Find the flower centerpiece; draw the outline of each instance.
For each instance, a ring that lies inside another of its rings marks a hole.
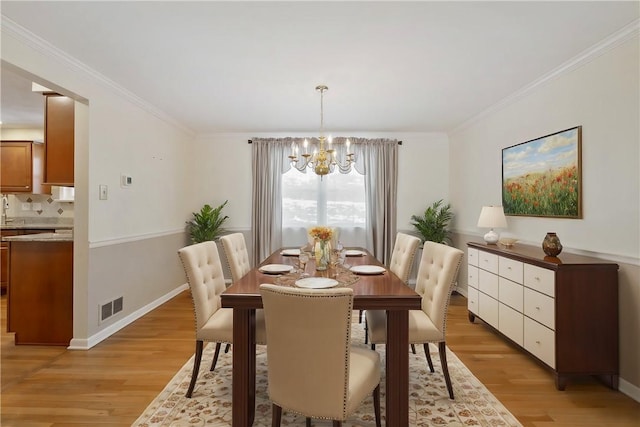
[[[331,246],[331,239],[333,238],[334,232],[332,228],[323,226],[314,226],[309,231],[309,235],[314,241],[314,251],[316,263],[316,270],[326,270],[330,262]]]

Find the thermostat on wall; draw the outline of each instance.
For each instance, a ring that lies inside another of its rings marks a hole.
[[[128,187],[132,185],[132,177],[124,174],[122,174],[121,177],[121,187]]]

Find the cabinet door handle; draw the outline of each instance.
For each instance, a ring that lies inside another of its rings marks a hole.
[[[539,306],[534,307],[537,308],[535,309],[539,311],[540,309],[540,307]]]
[[[540,281],[540,278],[536,276],[535,278],[534,276],[534,280],[539,281]]]
[[[513,269],[509,266],[506,268],[509,270]]]
[[[540,344],[542,343],[538,340],[534,341],[537,343],[535,344]]]

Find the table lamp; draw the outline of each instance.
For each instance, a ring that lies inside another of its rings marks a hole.
[[[484,239],[487,244],[495,244],[498,242],[499,236],[494,230],[494,228],[506,228],[507,226],[506,218],[502,206],[483,206],[478,221],[477,226],[483,228],[490,228],[490,231],[484,235]]]

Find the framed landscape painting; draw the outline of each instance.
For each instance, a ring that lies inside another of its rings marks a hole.
[[[502,201],[505,215],[518,216],[531,216],[569,218],[582,218],[581,140],[581,126],[578,126],[502,149]]]

